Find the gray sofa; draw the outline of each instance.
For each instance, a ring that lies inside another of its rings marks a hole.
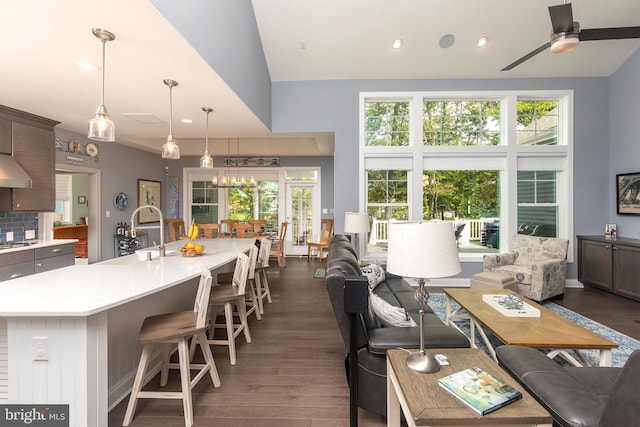
[[[358,348],[358,406],[386,417],[386,350],[396,348],[419,349],[419,327],[385,327],[378,324],[372,313],[359,315]],[[362,274],[356,254],[350,241],[343,235],[335,235],[330,244],[327,260],[326,285],[336,319],[344,341],[346,350],[345,365],[348,379],[349,319],[345,310],[345,280],[347,276],[361,276]],[[387,274],[386,280],[376,286],[373,292],[392,305],[405,308],[409,316],[419,325],[419,319],[417,302],[414,298],[415,289],[400,277]],[[469,339],[454,328],[444,325],[434,313],[427,307],[425,317],[425,348],[465,348],[470,346]]]
[[[640,349],[633,352],[623,368],[607,367],[580,367],[562,366],[537,349],[507,345],[496,348],[496,352],[500,365],[509,373],[550,412],[554,420],[554,426],[571,427],[616,427],[640,425]]]

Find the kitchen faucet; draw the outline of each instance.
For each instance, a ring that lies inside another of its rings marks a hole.
[[[135,229],[151,229],[160,228],[160,246],[158,246],[159,254],[160,258],[165,256],[164,231],[164,224],[163,215],[160,209],[155,206],[151,205],[144,205],[137,208],[133,213],[131,219],[131,229],[132,237],[136,238],[135,237]],[[160,226],[136,226],[134,221],[137,213],[141,210],[146,208],[154,210],[158,212],[160,220]]]

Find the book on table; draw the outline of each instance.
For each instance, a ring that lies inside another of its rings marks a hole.
[[[439,385],[455,397],[480,415],[485,415],[509,404],[521,398],[522,394],[506,383],[478,367],[474,367],[443,377],[438,380]]]

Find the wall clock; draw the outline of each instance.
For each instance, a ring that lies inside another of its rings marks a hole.
[[[115,195],[114,200],[114,204],[117,209],[121,210],[125,210],[128,205],[128,197],[125,193],[121,192],[120,192]]]

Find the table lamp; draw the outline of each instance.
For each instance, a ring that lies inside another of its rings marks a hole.
[[[349,212],[345,212],[345,221],[344,230],[346,233],[350,233],[354,234],[354,246],[358,255],[359,255],[359,233],[366,233],[370,231],[370,227],[368,213]]]
[[[455,237],[451,223],[442,221],[431,222],[390,222],[388,228],[388,249],[386,270],[390,273],[406,277],[418,278],[418,287],[415,294],[419,309],[420,348],[418,352],[411,353],[407,358],[407,366],[412,370],[424,373],[433,373],[439,370],[440,366],[434,356],[426,352],[424,346],[424,311],[429,295],[424,283],[429,279],[451,276],[460,273],[461,269]]]

